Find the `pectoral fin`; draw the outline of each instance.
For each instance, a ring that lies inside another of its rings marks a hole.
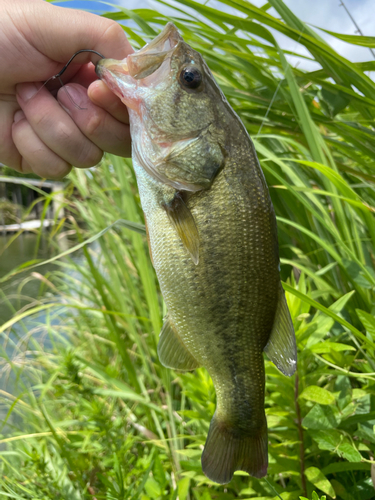
[[[272,331],[268,342],[264,350],[270,359],[277,367],[281,372],[290,377],[295,372],[297,364],[297,352],[295,336],[293,325],[287,304],[284,291],[280,282],[279,298]]]
[[[160,339],[157,348],[159,359],[163,366],[177,370],[186,371],[194,370],[200,366],[198,362],[188,350],[180,338],[177,331],[172,324],[168,316],[165,319],[163,327],[160,334]]]
[[[164,157],[162,162],[156,165],[158,172],[165,176],[170,181],[180,183],[182,186],[187,185],[189,191],[197,191],[202,189],[209,188],[218,172],[224,161],[223,148],[211,136],[209,128],[196,138],[184,140],[174,143],[173,149]]]
[[[195,265],[197,265],[199,261],[199,234],[192,214],[187,206],[181,196],[177,193],[172,202],[164,205],[164,207],[172,224],[177,232],[184,246],[189,253],[191,258]]]

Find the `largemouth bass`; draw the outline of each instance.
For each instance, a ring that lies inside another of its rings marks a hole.
[[[267,186],[252,143],[244,126],[223,95],[201,55],[184,42],[174,25],[170,23],[153,41],[122,61],[103,59],[96,65],[96,72],[129,109],[133,150],[132,154],[147,231],[151,257],[168,311],[160,336],[158,352],[162,365],[178,370],[191,370],[204,365],[212,378],[217,393],[217,404],[202,456],[202,469],[209,479],[222,484],[229,482],[235,470],[243,470],[256,477],[266,476],[268,463],[267,442],[267,426],[264,408],[265,376],[263,350],[284,374],[291,376],[296,369],[296,346],[293,326],[280,280],[276,219]]]

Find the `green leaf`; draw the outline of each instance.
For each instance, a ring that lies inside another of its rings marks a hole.
[[[355,434],[357,436],[372,443],[375,443],[375,439],[374,426],[370,429],[367,424],[362,425],[360,424]]]
[[[343,456],[344,458],[350,462],[361,462],[362,458],[361,454],[348,442],[344,442],[339,445],[338,450],[339,454]]]
[[[312,385],[305,388],[299,397],[323,405],[328,405],[334,403],[335,399],[335,396],[327,390],[315,385]]]
[[[350,99],[341,92],[331,92],[324,88],[321,90],[322,104],[324,101],[327,105],[330,116],[333,117],[345,109],[350,102]]]
[[[370,273],[369,269],[365,266],[361,267],[358,263],[350,260],[344,259],[343,264],[348,274],[353,280],[353,281],[359,285],[363,288],[367,288],[371,290],[374,285],[374,281]],[[367,273],[366,277],[364,274],[365,270]]]
[[[308,429],[321,430],[331,429],[337,427],[338,423],[336,416],[332,407],[330,406],[321,406],[317,403],[309,412],[303,420],[302,425]]]
[[[344,344],[337,342],[333,342],[325,341],[314,345],[310,347],[310,350],[315,353],[321,354],[328,353],[332,351],[355,351],[356,349],[352,346],[345,344]]]
[[[342,34],[334,32],[322,28],[318,28],[325,32],[339,39],[348,43],[365,47],[370,48],[375,48],[375,37],[359,35],[352,35]]]
[[[101,379],[111,385],[115,387],[115,389],[105,389],[101,388],[93,389],[93,392],[105,396],[117,397],[122,399],[139,402],[151,408],[152,408],[158,412],[162,411],[158,406],[152,403],[144,397],[138,394],[125,384],[125,383],[110,376],[100,367],[96,366],[92,363],[84,359],[77,355],[77,359],[85,365],[96,375]]]
[[[324,163],[325,159],[322,144],[322,139],[311,117],[305,102],[297,84],[291,67],[285,57],[283,52],[275,41],[283,67],[286,80],[287,79],[290,89],[292,98],[295,106],[302,130],[303,130],[313,158],[317,162]]]
[[[339,472],[354,471],[359,470],[370,471],[371,467],[371,464],[367,463],[362,463],[356,462],[352,463],[348,462],[334,462],[336,463],[332,463],[323,469],[322,472],[327,475],[330,474]]]
[[[326,500],[326,496],[324,495],[319,499],[319,498],[318,494],[314,491],[313,490],[312,496],[312,500],[322,500]]]
[[[333,429],[328,430],[319,430],[317,431],[309,430],[309,435],[318,443],[319,449],[324,450],[335,450],[340,443],[341,439],[341,433]]]
[[[176,450],[177,453],[190,458],[198,458],[202,455],[202,451],[201,450],[189,449],[182,449],[180,450]]]
[[[178,490],[178,494],[179,500],[186,500],[188,495],[190,483],[190,478],[186,477],[178,481],[178,485],[177,486]]]
[[[166,477],[164,469],[158,454],[155,454],[153,470],[153,475],[158,484],[160,485],[161,489],[164,489],[164,487],[166,483]]]
[[[162,492],[160,486],[153,477],[149,477],[146,482],[144,487],[148,496],[155,500],[159,498],[160,497]]]
[[[373,340],[374,338],[375,340],[375,320],[374,316],[370,314],[365,311],[358,309],[356,309],[356,312],[360,320],[367,331],[371,336]]]
[[[364,397],[369,396],[369,394],[364,390],[355,388],[355,389],[352,390],[352,396],[353,400],[355,400],[360,399]]]
[[[347,303],[355,293],[355,291],[354,290],[349,292],[341,297],[329,307],[330,310],[336,313],[338,313],[342,311],[346,305]]]
[[[351,383],[349,377],[344,376],[340,374],[336,379],[334,388],[335,392],[339,391],[338,398],[337,396],[338,402],[338,407],[340,411],[341,411],[351,403],[353,399]]]
[[[373,412],[368,412],[361,414],[354,415],[346,419],[342,422],[341,426],[347,426],[354,425],[361,422],[374,422],[375,424],[375,411],[371,411]]]
[[[324,475],[318,468],[314,467],[309,467],[305,472],[306,477],[313,485],[321,490],[333,498],[337,498],[335,492],[331,484]]]
[[[291,293],[311,305],[312,305],[332,318],[339,323],[345,326],[358,338],[362,340],[367,344],[373,348],[375,348],[375,344],[371,341],[361,332],[347,321],[343,319],[336,314],[332,312],[331,308],[328,309],[320,304],[316,301],[292,287],[287,283],[283,282],[283,288],[287,291]]]

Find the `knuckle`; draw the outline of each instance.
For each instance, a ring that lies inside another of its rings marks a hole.
[[[90,137],[95,137],[99,135],[100,131],[103,121],[102,117],[99,116],[99,114],[95,113],[89,119],[86,125],[86,134]]]
[[[46,130],[50,129],[53,124],[52,122],[51,124],[51,118],[50,114],[46,113],[35,113],[33,117],[33,125],[35,128],[46,129]]]
[[[55,141],[59,140],[63,142],[64,143],[71,143],[71,141],[74,141],[74,132],[75,132],[74,128],[72,128],[66,125],[62,122],[59,122],[56,128],[56,136]]]
[[[103,153],[100,149],[92,144],[87,147],[82,149],[77,162],[76,166],[86,168],[92,167],[98,164],[102,160]]]
[[[61,143],[70,153],[69,157],[76,167],[86,168],[94,166],[99,163],[102,157],[103,153],[97,146],[86,137],[81,136],[78,139],[75,130],[61,123],[58,133],[58,139]],[[96,126],[100,126],[97,123]]]
[[[105,30],[102,36],[102,40],[107,38],[113,41],[112,43],[116,43],[116,40],[121,43],[124,39],[124,32],[122,28],[117,22],[110,20],[109,21],[108,26]]]
[[[73,152],[79,150],[81,146],[81,142],[79,137],[77,137],[77,131],[74,127],[70,127],[64,123],[60,122],[57,126],[52,132],[49,141],[51,145],[59,144],[60,146],[57,151],[62,152],[60,151]],[[53,146],[52,149],[56,149]]]

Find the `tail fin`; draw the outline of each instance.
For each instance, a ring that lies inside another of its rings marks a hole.
[[[232,479],[233,473],[237,470],[242,470],[257,478],[263,477],[267,474],[268,460],[267,437],[267,427],[266,422],[262,428],[250,435],[242,433],[237,429],[227,426],[224,422],[220,422],[214,414],[210,427],[202,457],[202,469],[206,476],[213,481],[220,484],[226,484]]]

